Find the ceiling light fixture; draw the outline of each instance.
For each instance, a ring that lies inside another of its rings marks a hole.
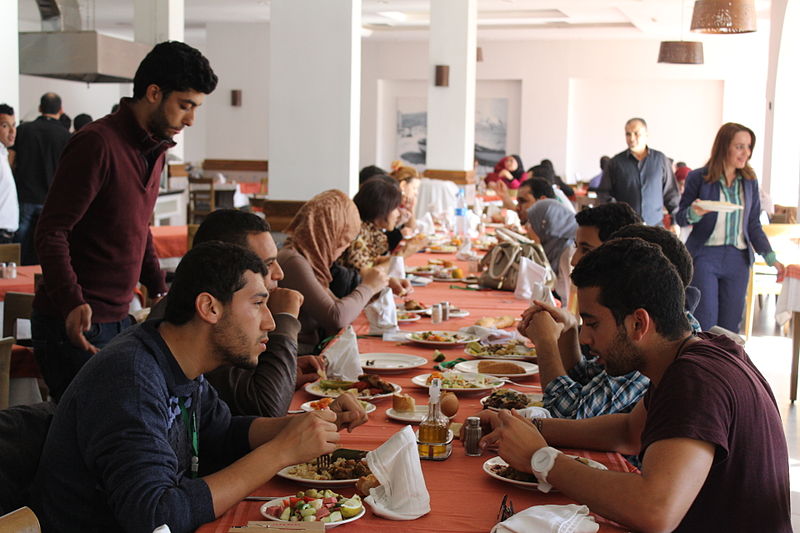
[[[661,41],[658,59],[658,63],[683,64],[704,64],[703,46],[702,42],[683,40],[684,24],[684,10],[685,0],[681,0],[681,41]]]
[[[694,7],[691,25],[691,31],[702,33],[720,34],[737,33],[746,33],[756,31],[756,12],[754,0],[696,0]]]

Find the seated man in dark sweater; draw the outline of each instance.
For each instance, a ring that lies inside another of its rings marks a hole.
[[[725,336],[715,336],[708,333],[693,334],[684,311],[684,290],[677,271],[656,246],[637,238],[614,239],[585,255],[572,273],[583,323],[579,339],[601,358],[609,375],[621,375],[638,369],[652,381],[646,396],[630,413],[606,415],[583,420],[537,419],[534,423],[508,411],[497,413],[491,422],[494,431],[482,439],[482,446],[498,444],[500,454],[513,468],[536,475],[540,491],[550,491],[550,485],[602,515],[638,531],[727,532],[791,533],[788,451],[778,409],[770,387],[739,344]],[[599,471],[571,459],[549,445],[581,449],[611,450],[626,454],[639,453],[642,463],[641,473]],[[528,316],[519,327],[528,328]]]
[[[224,364],[253,368],[266,348],[269,333],[275,326],[267,304],[269,295],[263,279],[268,270],[260,258],[247,249],[232,244],[213,242],[193,247],[178,266],[163,321],[149,321],[124,331],[85,364],[62,398],[50,428],[35,481],[33,505],[45,531],[125,531],[148,532],[165,523],[173,533],[189,532],[219,516],[286,466],[307,461],[335,449],[340,426],[355,426],[367,420],[354,397],[345,394],[344,412],[321,411],[285,418],[234,417],[202,375]]]

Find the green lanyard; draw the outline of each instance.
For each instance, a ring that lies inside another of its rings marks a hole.
[[[192,410],[191,420],[184,404],[184,398],[179,398],[179,405],[183,421],[186,428],[192,450],[191,467],[191,477],[195,479],[198,475],[199,467],[199,441],[196,414],[196,410]]]

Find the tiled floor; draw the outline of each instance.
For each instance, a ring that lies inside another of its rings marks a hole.
[[[798,402],[791,403],[789,399],[792,342],[790,337],[783,337],[774,325],[774,300],[770,299],[756,316],[753,336],[746,344],[747,352],[772,387],[783,421],[790,458],[790,474],[793,526],[795,531],[800,532],[800,427],[798,413]]]

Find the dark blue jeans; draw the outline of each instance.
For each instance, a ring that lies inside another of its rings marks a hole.
[[[701,294],[699,302],[693,314],[700,323],[703,332],[716,325],[738,333],[744,307],[750,267],[748,251],[738,249],[733,246],[705,246],[694,257],[694,273],[691,285],[700,290]]]
[[[33,265],[38,264],[38,257],[35,249],[34,236],[36,224],[43,207],[43,204],[20,203],[19,206],[20,217],[19,222],[19,227],[16,234],[16,242],[21,243],[21,265]]]
[[[35,356],[42,371],[43,376],[53,398],[57,403],[80,369],[90,358],[91,354],[73,345],[66,335],[65,324],[63,320],[39,314],[34,311],[31,318],[31,323],[34,351]],[[108,323],[92,323],[90,330],[84,333],[85,337],[92,345],[101,348],[107,344],[119,333],[133,324],[131,317],[127,317],[121,321]]]

